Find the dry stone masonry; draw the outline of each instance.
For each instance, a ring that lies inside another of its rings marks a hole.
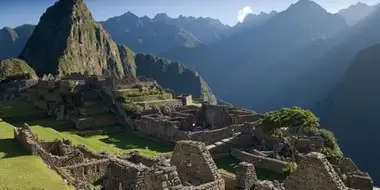
[[[128,154],[116,157],[111,155],[97,153],[90,150],[83,146],[72,145],[70,141],[66,140],[58,140],[51,142],[46,142],[38,139],[29,126],[26,124],[21,128],[14,128],[14,137],[18,141],[29,151],[33,154],[40,156],[42,160],[59,174],[70,184],[78,189],[101,189],[112,190],[116,189],[147,190],[224,190],[224,181],[219,174],[216,166],[204,143],[191,141],[182,141],[177,144],[170,163],[163,158],[149,158],[141,155],[137,152],[133,152]],[[193,159],[184,159],[188,157]]]

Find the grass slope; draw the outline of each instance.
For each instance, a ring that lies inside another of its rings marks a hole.
[[[52,170],[47,167],[39,157],[30,155],[26,151],[17,141],[13,140],[13,126],[9,124],[4,122],[0,122],[0,189],[5,190],[43,189],[53,189],[72,190],[73,188],[65,184],[61,177]]]
[[[80,144],[85,145],[91,149],[95,151],[100,152],[105,151],[111,153],[121,153],[125,152],[138,151],[145,155],[150,156],[156,156],[165,153],[169,153],[173,150],[172,146],[156,142],[152,140],[137,136],[133,134],[126,133],[122,133],[105,135],[97,135],[89,137],[83,137],[78,135],[73,132],[68,131],[60,132],[46,126],[53,126],[48,122],[55,123],[57,122],[54,120],[40,120],[27,123],[32,127],[32,129],[38,136],[40,138],[50,141],[57,139],[67,139],[71,140],[75,144]]]

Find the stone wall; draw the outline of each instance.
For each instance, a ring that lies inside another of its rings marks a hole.
[[[177,167],[178,173],[182,183],[188,183],[195,186],[215,181],[222,179],[214,162],[204,143],[192,141],[180,141],[176,143],[170,163],[172,165]]]
[[[284,182],[284,186],[286,189],[297,190],[339,190],[346,189],[344,184],[339,177],[335,172],[331,164],[329,163],[324,155],[320,153],[312,152],[307,155],[304,160],[301,161],[296,170],[287,177]]]
[[[182,103],[182,101],[177,99],[167,99],[169,100],[156,101],[138,102],[137,105],[139,105],[143,107],[145,109],[149,109],[153,107],[157,107],[157,108],[165,106],[167,106],[171,108],[179,107],[183,106]]]
[[[107,176],[105,177],[104,184],[103,184],[105,189],[125,189],[144,190],[145,188],[144,180],[145,172],[147,169],[147,167],[142,165],[138,165],[128,162],[116,159],[111,159],[111,161],[107,169]]]
[[[172,142],[175,142],[181,140],[190,140],[203,142],[207,145],[214,143],[226,138],[231,137],[235,134],[248,129],[246,128],[252,127],[252,125],[245,124],[235,125],[230,126],[213,130],[207,130],[191,132],[184,131],[178,128],[181,124],[181,122],[172,118],[162,118],[158,115],[150,115],[148,116],[144,116],[137,120],[135,120],[135,129],[140,132],[148,136],[153,137]]]
[[[157,119],[150,117],[144,117],[138,120],[135,120],[135,129],[140,132],[150,137],[153,137],[172,142],[175,142],[181,140],[189,139],[190,137],[183,131],[178,128],[179,122],[173,121],[168,121]]]
[[[225,183],[225,189],[228,190],[235,190],[236,182],[236,176],[234,174],[225,172],[220,172],[220,174],[223,179]]]
[[[63,169],[70,173],[70,174],[73,178],[87,182],[92,184],[93,183],[101,179],[106,175],[108,166],[110,162],[108,158],[104,160],[99,160],[92,162],[88,163],[84,163],[73,165],[67,167],[63,167],[60,169]]]
[[[237,166],[236,171],[236,190],[250,190],[252,187],[256,182],[258,180],[256,175],[256,171],[254,165],[249,163],[243,162],[242,162]]]
[[[225,127],[233,124],[233,121],[231,117],[225,108],[226,107],[215,105],[204,104],[201,109],[200,115],[202,115],[203,116],[206,123],[205,122],[205,126],[208,125],[210,125],[212,129],[216,129]]]
[[[126,97],[126,99],[136,102],[151,101],[160,100],[173,99],[173,95],[170,93],[162,93],[164,94],[150,95],[143,96],[131,97]]]
[[[275,172],[281,174],[285,173],[284,172],[284,170],[287,166],[287,162],[271,158],[255,155],[241,150],[235,149],[231,149],[231,155],[244,162],[252,163],[255,167],[264,169]]]

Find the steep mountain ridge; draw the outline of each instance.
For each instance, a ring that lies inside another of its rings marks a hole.
[[[196,98],[200,98],[212,104],[216,104],[217,100],[215,96],[212,91],[207,84],[200,75],[196,72],[188,68],[184,65],[180,63],[176,62],[172,62],[164,58],[158,57],[148,54],[138,53],[140,54],[136,54],[135,61],[137,68],[137,76],[144,76],[153,78],[159,82],[163,86],[167,88],[173,89],[178,94],[192,94],[192,96]]]
[[[103,22],[100,22],[103,26],[117,43],[127,45],[137,52],[147,52],[157,54],[165,52],[172,49],[181,48],[196,48],[203,45],[201,41],[191,33],[184,29],[173,25],[162,22],[158,22],[148,17],[139,17],[129,11],[123,15],[111,18]]]
[[[24,60],[35,69],[38,74],[51,73],[64,75],[76,72],[94,74],[98,74],[113,75],[118,77],[122,77],[126,75],[130,75],[130,73],[124,73],[122,60],[120,57],[118,47],[105,30],[93,20],[91,13],[85,4],[83,0],[60,0],[50,7],[47,10],[42,16],[39,23],[35,28],[25,47],[20,56]]]
[[[182,28],[188,31],[198,38],[201,41],[206,44],[210,44],[218,41],[222,39],[228,35],[228,31],[231,27],[222,23],[219,19],[215,19],[208,17],[199,17],[197,18],[192,16],[188,17],[180,15],[178,18],[170,18],[167,14],[163,13],[159,13],[152,19],[155,21],[159,21]]]
[[[302,0],[291,5],[288,9],[279,13],[268,20],[259,27],[249,28],[239,33],[232,35],[226,39],[208,48],[208,51],[192,56],[188,56],[183,59],[178,58],[178,60],[188,63],[189,67],[194,68],[200,72],[213,89],[217,96],[236,104],[239,104],[259,111],[263,111],[259,106],[251,103],[261,101],[260,97],[256,97],[253,92],[259,92],[263,89],[270,94],[278,88],[276,84],[276,79],[268,76],[275,76],[287,70],[279,70],[275,67],[287,68],[282,62],[311,44],[311,43],[329,39],[348,28],[344,19],[338,15],[330,14],[319,5],[312,1],[306,0]],[[236,98],[236,91],[240,92],[241,97]],[[265,76],[268,72],[272,75]],[[192,59],[189,62],[186,58]]]
[[[364,19],[375,11],[380,7],[380,4],[372,5],[368,5],[364,3],[360,2],[359,2],[354,5],[352,5],[345,9],[340,10],[338,13],[340,15],[345,18],[346,22],[351,26],[353,26],[360,22],[360,21]]]
[[[32,25],[27,24],[14,28],[4,27],[4,28],[0,30],[0,60],[12,57],[17,57],[20,53],[22,49],[25,45],[29,37],[32,33],[34,28],[34,25]]]
[[[380,141],[377,135],[380,131],[378,124],[380,120],[378,116],[380,113],[379,109],[380,105],[380,91],[378,87],[380,84],[380,44],[367,48],[359,52],[355,58],[337,87],[334,90],[334,94],[330,99],[330,103],[325,112],[324,123],[335,131],[342,148],[347,155],[352,156],[360,167],[369,172],[374,180],[377,181],[380,179],[380,173],[374,165],[377,165],[377,156],[380,156],[380,151],[377,147]],[[371,155],[371,157],[363,156],[364,155]]]

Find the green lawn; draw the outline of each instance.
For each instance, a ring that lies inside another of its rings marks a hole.
[[[4,122],[0,122],[0,190],[29,190],[34,189],[39,190],[43,188],[46,189],[59,189],[68,190],[73,188],[65,184],[61,177],[52,170],[47,167],[39,157],[30,155],[17,141],[13,140],[13,126],[9,124]]]
[[[8,100],[6,101],[0,101],[0,118],[14,117],[32,115],[37,114],[45,112],[44,110],[39,109],[35,107],[33,103],[25,101],[13,100]]]
[[[227,156],[216,159],[215,162],[218,168],[223,172],[235,173],[236,168],[240,162],[240,160],[239,160],[234,157],[230,155],[231,156]],[[277,180],[281,181],[284,180],[285,176],[280,174],[275,173],[264,169],[256,168],[255,167],[258,179],[263,180]]]
[[[32,129],[38,136],[40,138],[50,141],[57,139],[67,139],[71,140],[75,144],[83,144],[97,152],[106,151],[112,153],[118,153],[135,151],[135,150],[139,151],[143,154],[149,156],[155,156],[160,154],[169,153],[173,150],[173,146],[157,142],[152,140],[137,136],[133,134],[124,132],[115,134],[105,135],[97,135],[89,137],[83,137],[78,135],[74,132],[66,131],[60,132],[45,126],[51,126],[48,119],[39,121],[28,122]],[[53,123],[57,121],[49,120]]]

